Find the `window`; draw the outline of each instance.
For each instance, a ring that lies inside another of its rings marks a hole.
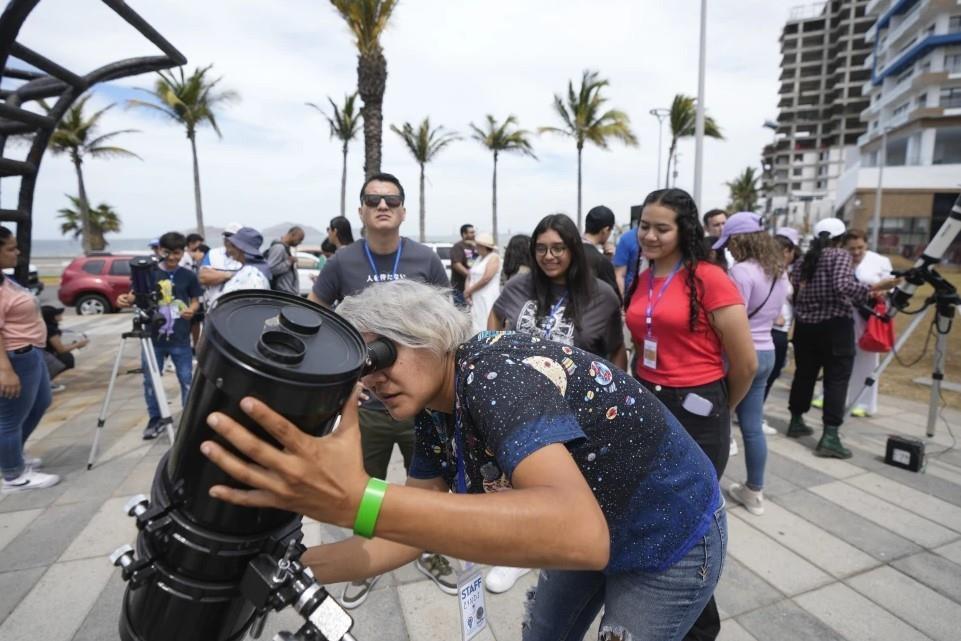
[[[801,176],[802,174],[802,168],[798,167],[794,167],[792,171],[792,176]]]
[[[82,270],[87,273],[99,275],[102,271],[105,261],[103,260],[90,260],[83,264]]]
[[[795,154],[794,157],[794,162],[802,162],[803,160],[803,154]]]
[[[797,182],[795,183],[791,183],[791,190],[795,191],[799,191],[801,188],[801,183]]]
[[[932,161],[933,164],[956,164],[961,163],[961,127],[945,127],[937,130]]]
[[[944,70],[950,73],[957,73],[961,72],[961,52],[953,52],[949,53],[946,53],[944,59]]]
[[[899,139],[889,139],[886,151],[885,166],[904,166],[907,162],[907,151],[908,143],[907,138],[901,138]]]
[[[902,104],[895,108],[892,114],[892,117],[896,117],[907,112],[910,107],[910,101],[909,101]]]
[[[949,32],[961,31],[961,15],[956,15],[949,18],[948,29]]]
[[[901,84],[912,76],[914,70],[912,66],[896,76],[894,83],[896,86]]]
[[[824,185],[823,181],[819,180],[816,183],[816,189],[821,190],[819,189],[823,189]]]
[[[944,108],[950,108],[961,107],[961,87],[951,87],[947,88],[942,88],[940,94],[940,106]]]
[[[915,97],[915,104],[916,108],[922,108],[926,107],[926,94],[923,93]]]
[[[131,273],[129,260],[118,260],[113,261],[110,267],[109,272],[110,275],[119,276],[129,276]]]

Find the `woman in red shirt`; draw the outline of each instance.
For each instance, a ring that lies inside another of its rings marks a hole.
[[[642,256],[650,261],[650,267],[635,278],[626,297],[626,320],[638,353],[634,375],[664,403],[694,439],[714,465],[718,478],[722,476],[728,460],[731,427],[730,414],[748,391],[757,368],[757,360],[742,296],[723,269],[708,262],[703,230],[694,200],[680,188],[653,191],[644,201],[638,234]],[[715,638],[720,630],[720,620],[713,597],[686,638]]]

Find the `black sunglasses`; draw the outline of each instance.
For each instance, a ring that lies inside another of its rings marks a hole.
[[[364,194],[362,198],[363,205],[373,208],[379,206],[382,198],[389,208],[396,208],[403,204],[403,198],[399,195]]]

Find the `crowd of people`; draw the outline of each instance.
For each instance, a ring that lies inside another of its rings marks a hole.
[[[493,237],[465,223],[451,252],[450,277],[433,249],[400,235],[406,215],[404,186],[393,174],[376,174],[362,184],[359,213],[363,237],[356,241],[347,217],[331,219],[319,272],[308,298],[348,319],[368,341],[389,340],[398,350],[394,365],[365,376],[333,436],[317,438],[277,426],[284,422],[260,402],[243,406],[282,446],[259,444],[227,416],[211,415],[210,425],[244,454],[257,447],[256,467],[209,441],[203,453],[257,491],[216,486],[210,492],[225,501],[295,510],[319,520],[355,529],[356,537],[307,550],[304,558],[322,583],[346,582],[340,601],[349,608],[361,606],[383,573],[410,562],[447,594],[458,593],[453,557],[488,564],[487,590],[505,593],[532,567],[541,570],[536,589],[528,595],[524,639],[580,639],[603,606],[602,638],[716,639],[721,625],[713,593],[721,574],[727,539],[724,496],[762,517],[769,426],[763,409],[794,345],[795,374],[790,388],[788,438],[814,434],[803,418],[816,401],[815,382],[823,372],[822,427],[815,456],[849,458],[839,433],[849,403],[859,417],[876,411],[876,386],[862,395],[858,379],[875,367],[877,356],[857,350],[856,337],[863,328],[860,311],[893,285],[890,263],[867,249],[865,234],[832,217],[818,222],[805,252],[800,231],[782,227],[771,233],[757,213],[712,210],[701,216],[691,196],[679,188],[655,190],[644,199],[639,219],[614,242],[615,216],[605,205],[590,209],[582,231],[565,213],[548,214],[526,235],[512,236],[501,251]],[[164,304],[177,308],[170,328],[153,330],[158,363],[170,357],[185,400],[193,367],[191,349],[207,307],[224,293],[245,288],[300,292],[294,251],[305,235],[297,226],[266,247],[257,230],[233,222],[224,230],[222,247],[208,248],[201,237],[169,232],[158,239],[155,282],[171,281]],[[24,456],[23,445],[50,400],[47,366],[33,347],[50,346],[58,363],[71,351],[56,336],[57,309],[35,315],[23,290],[8,280],[0,284],[0,453],[5,489],[50,486],[57,478],[36,472],[39,463]],[[720,480],[735,449],[733,422],[743,435],[744,480],[721,489]],[[155,438],[163,428],[149,379],[143,387],[150,415],[144,438]],[[402,455],[407,483],[387,486],[383,483],[395,445]],[[0,262],[16,263],[15,239],[0,227]]]

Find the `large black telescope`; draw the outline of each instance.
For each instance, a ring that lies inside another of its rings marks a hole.
[[[334,313],[292,295],[254,290],[223,295],[209,313],[198,352],[198,365],[174,444],[159,463],[149,497],[134,497],[125,509],[136,520],[139,531],[135,549],[126,545],[111,556],[128,583],[123,600],[119,634],[124,641],[232,641],[242,639],[250,631],[257,635],[268,612],[292,605],[305,617],[304,627],[284,639],[337,641],[347,637],[352,620],[299,561],[303,549],[300,515],[276,509],[240,507],[210,497],[207,490],[216,483],[245,488],[200,453],[200,443],[212,439],[246,459],[205,424],[210,412],[224,412],[263,439],[278,444],[238,407],[244,396],[257,397],[310,435],[327,434],[362,373],[389,365],[395,356],[391,343],[376,344],[369,351],[358,331]]]

